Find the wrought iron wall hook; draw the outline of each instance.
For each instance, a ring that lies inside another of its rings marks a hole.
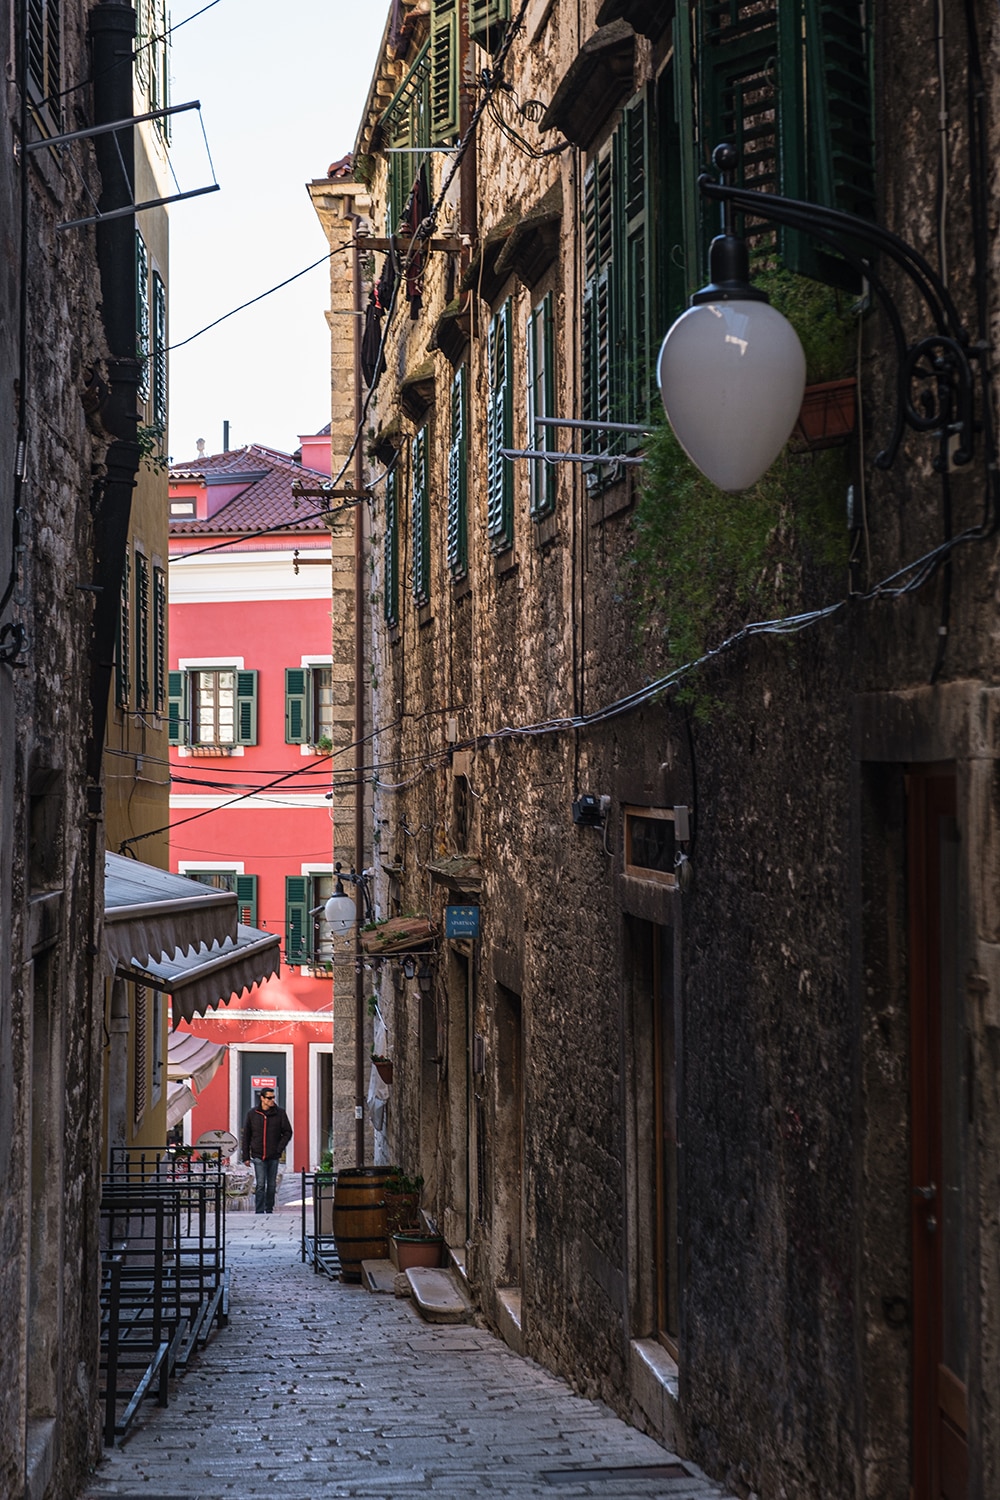
[[[828,245],[867,280],[889,320],[897,361],[896,407],[892,432],[873,462],[885,470],[895,461],[906,425],[921,433],[940,433],[940,449],[933,466],[938,470],[971,461],[975,451],[974,376],[971,362],[976,361],[984,384],[987,377],[984,346],[973,342],[945,283],[923,255],[892,231],[848,213],[803,201],[736,186],[733,180],[739,156],[734,146],[724,143],[712,155],[723,180],[719,181],[704,172],[697,181],[700,194],[723,205],[723,237],[731,236],[734,211],[802,232]],[[935,332],[912,342],[907,338],[896,302],[869,256],[859,245],[886,256],[910,279],[932,320]]]

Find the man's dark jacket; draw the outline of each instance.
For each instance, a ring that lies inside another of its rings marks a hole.
[[[279,1158],[294,1134],[287,1115],[281,1107],[276,1105],[269,1111],[264,1111],[258,1106],[248,1112],[243,1127],[241,1143],[241,1159],[245,1161],[252,1158],[271,1159]]]

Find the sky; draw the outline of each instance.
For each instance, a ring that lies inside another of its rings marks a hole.
[[[205,0],[172,0],[171,103],[199,100],[211,166],[196,112],[174,117],[171,158],[181,191],[209,185],[213,169],[221,191],[170,206],[169,339],[174,347],[226,313],[321,259],[328,246],[304,185],[352,149],[389,7],[389,0],[287,0],[279,8],[270,0],[220,0],[196,17]],[[230,448],[257,442],[291,453],[300,435],[317,431],[330,421],[329,368],[329,272],[324,264],[170,353],[169,452],[175,463],[196,457],[196,440],[204,437],[208,454],[223,451],[223,422],[230,423]]]

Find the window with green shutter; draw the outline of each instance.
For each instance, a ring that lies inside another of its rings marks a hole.
[[[432,142],[436,144],[445,142],[458,133],[458,63],[459,45],[458,22],[458,0],[433,0],[431,15],[430,50],[430,121]]]
[[[330,666],[316,665],[285,670],[285,742],[292,744],[314,745],[323,740],[332,741],[333,713],[332,670]]]
[[[139,363],[139,376],[138,395],[140,402],[144,403],[148,400],[150,392],[150,370],[151,334],[149,286],[149,256],[142,235],[136,230],[135,241],[136,311],[136,357]]]
[[[169,673],[169,737],[171,743],[195,746],[227,748],[237,745],[254,745],[257,741],[257,671],[228,667],[194,669]]]
[[[257,672],[253,670],[238,670],[236,674],[236,743],[243,745],[255,745],[257,740]]]
[[[257,875],[235,874],[234,888],[238,905],[238,921],[244,925],[257,927],[257,893],[258,879]]]
[[[613,419],[614,401],[612,378],[612,354],[616,335],[612,275],[614,239],[613,196],[613,144],[607,143],[587,168],[584,181],[584,240],[585,272],[583,304],[583,416],[589,423]],[[590,451],[604,451],[602,434],[590,433],[584,438]]]
[[[386,477],[385,528],[383,543],[384,589],[383,610],[386,623],[391,626],[397,625],[399,616],[399,536],[398,491],[399,485],[397,469],[393,468]]]
[[[468,25],[470,41],[476,42],[490,53],[495,52],[502,41],[506,25],[510,19],[510,0],[468,0]]]
[[[23,11],[25,30],[27,86],[29,100],[48,129],[57,130],[60,121],[61,69],[61,0],[25,0]]]
[[[510,461],[502,456],[501,449],[512,447],[512,304],[509,298],[490,322],[488,342],[487,473],[487,534],[491,548],[497,553],[513,545],[513,473]]]
[[[416,433],[411,442],[411,528],[412,566],[411,583],[414,602],[417,606],[427,605],[430,597],[430,510],[428,437],[426,425]]]
[[[153,708],[158,713],[162,713],[166,705],[167,667],[167,589],[166,572],[162,567],[153,567]]]
[[[149,111],[165,109],[169,102],[169,26],[166,0],[136,0],[136,30],[135,69],[141,95]],[[169,119],[160,119],[153,122],[153,126],[165,140],[169,140]]]
[[[554,376],[553,299],[550,291],[531,312],[528,321],[527,362],[527,435],[529,448],[537,450],[553,448],[556,434],[550,428],[538,424],[538,419],[554,416]],[[529,474],[531,516],[541,519],[553,512],[556,495],[556,479],[555,466],[542,460],[531,461]]]
[[[312,923],[310,912],[310,880],[303,876],[288,876],[285,881],[286,893],[286,926],[285,959],[289,965],[301,965],[309,962],[312,955],[311,945]]]
[[[391,236],[399,231],[414,181],[424,159],[420,149],[432,145],[432,62],[431,43],[427,42],[422,49],[381,118],[380,127],[385,146],[391,147],[388,157],[387,229]]]
[[[458,580],[466,576],[468,569],[468,469],[467,436],[467,367],[463,364],[456,371],[451,386],[451,425],[448,460],[447,562],[452,579]]]
[[[285,960],[290,965],[313,967],[332,964],[334,953],[332,936],[324,915],[325,902],[334,892],[335,876],[329,872],[307,875],[286,877],[286,931]]]
[[[307,744],[311,742],[311,726],[309,718],[309,674],[306,668],[294,668],[285,670],[285,742],[292,744]]]
[[[741,152],[741,179],[747,187],[813,201],[871,218],[874,210],[873,150],[867,31],[860,6],[846,7],[823,0],[783,0],[763,5],[759,0],[718,0],[699,8],[699,76],[701,159],[708,161],[715,144],[731,140]],[[807,235],[757,225],[756,242],[763,248],[776,245],[788,269],[834,284],[854,285],[854,272]],[[718,211],[705,217],[703,241],[717,232]]]
[[[135,617],[136,707],[141,710],[148,709],[150,701],[151,594],[150,589],[150,572],[147,558],[137,550],[135,558]]]
[[[658,175],[651,91],[643,91],[626,104],[619,127],[587,167],[584,189],[585,274],[583,308],[584,418],[589,421],[646,422],[655,381],[655,362],[661,313],[652,231]],[[584,440],[590,452],[635,446],[635,441],[591,431]]]
[[[163,438],[166,433],[168,410],[167,383],[167,306],[165,285],[158,272],[154,271],[152,277],[152,420]]]
[[[125,708],[129,705],[131,686],[129,673],[130,667],[132,631],[131,578],[131,555],[127,550],[124,557],[120,591],[119,619],[115,659],[115,702],[118,707]]]
[[[170,744],[187,744],[188,740],[187,678],[188,674],[182,671],[169,671],[168,676],[168,736]]]

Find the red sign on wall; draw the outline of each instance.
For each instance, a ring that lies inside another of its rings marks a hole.
[[[251,1087],[252,1091],[257,1092],[265,1088],[270,1088],[276,1090],[277,1079],[275,1075],[251,1075]]]

